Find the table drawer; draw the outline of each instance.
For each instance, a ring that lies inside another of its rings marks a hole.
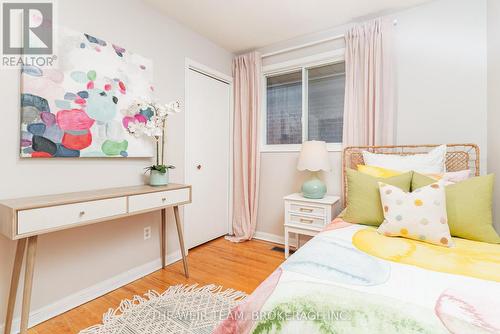
[[[157,192],[139,195],[129,196],[129,212],[134,212],[158,208],[188,202],[190,201],[190,188],[185,188],[181,189],[161,192]]]
[[[324,226],[325,224],[325,220],[324,218],[308,216],[303,216],[290,213],[287,221],[293,224],[297,224],[311,226]]]
[[[290,211],[298,213],[301,213],[323,217],[325,216],[326,212],[324,207],[320,207],[312,206],[307,205],[298,203],[291,203],[290,206]]]
[[[116,198],[70,204],[18,211],[17,216],[17,235],[23,234],[40,232],[46,230],[81,223],[92,221],[127,213],[126,197]]]

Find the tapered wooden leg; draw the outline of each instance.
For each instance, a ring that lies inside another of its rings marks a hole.
[[[185,247],[184,242],[183,231],[179,213],[179,209],[177,205],[172,208],[174,209],[174,213],[177,229],[179,240],[180,247],[182,256],[185,274],[186,278],[189,278],[189,274],[187,258],[185,252]]]
[[[21,322],[21,329],[20,333],[23,334],[27,333],[28,327],[30,309],[32,289],[34,271],[35,259],[37,243],[37,236],[33,236],[28,238],[28,242],[26,259],[25,280],[24,285],[22,305]]]
[[[166,264],[166,209],[162,209],[161,211],[161,215],[160,236],[161,257],[162,268],[165,268]]]
[[[285,236],[284,243],[285,241],[284,248],[285,248],[284,251],[285,258],[286,260],[289,256],[289,234],[288,229],[289,228],[285,227]]]
[[[5,329],[4,334],[11,334],[13,316],[14,312],[15,304],[19,282],[20,274],[22,266],[26,245],[26,238],[18,240],[13,269],[12,273],[10,289],[7,310],[5,325]]]

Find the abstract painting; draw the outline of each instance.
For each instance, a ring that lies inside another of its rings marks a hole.
[[[21,157],[43,158],[56,157],[152,157],[154,152],[153,144],[145,138],[137,138],[127,132],[128,122],[145,122],[153,115],[148,109],[132,117],[124,112],[136,98],[151,98],[154,89],[152,83],[152,61],[131,52],[124,48],[85,33],[75,32],[65,28],[58,28],[58,40],[57,65],[52,68],[39,68],[35,66],[24,66],[21,72],[21,122],[20,151]]]

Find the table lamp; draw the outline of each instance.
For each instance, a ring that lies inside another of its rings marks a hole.
[[[325,183],[319,179],[318,174],[319,171],[330,171],[330,162],[328,157],[328,153],[325,141],[307,141],[303,143],[298,162],[297,169],[301,171],[307,170],[313,172],[311,178],[302,184],[302,193],[304,197],[312,199],[320,199],[324,197],[327,189]]]

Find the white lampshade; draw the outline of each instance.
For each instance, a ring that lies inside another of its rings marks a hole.
[[[300,154],[298,163],[297,168],[300,171],[308,170],[311,171],[321,171],[319,170],[328,171],[331,169],[326,144],[324,141],[307,141],[302,144],[302,148]]]

